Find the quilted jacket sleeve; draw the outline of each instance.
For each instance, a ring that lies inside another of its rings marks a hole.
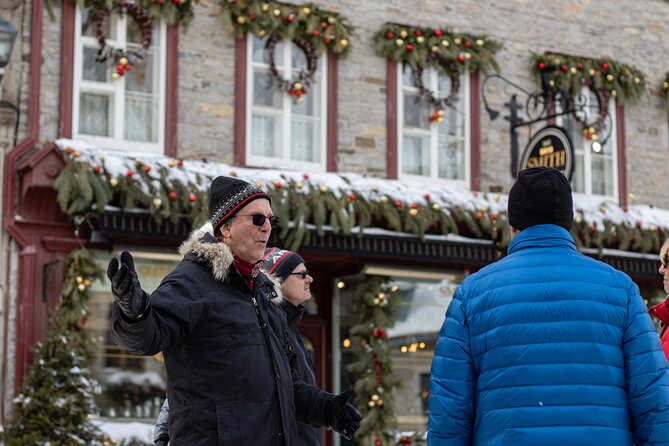
[[[474,415],[475,374],[471,352],[469,328],[467,323],[463,298],[463,285],[458,288],[452,301],[448,308],[435,350],[431,371],[429,405],[428,442],[431,446],[450,445],[471,445]]]
[[[627,318],[623,336],[623,350],[625,363],[626,385],[635,446],[654,445],[669,445],[669,370],[667,362],[661,349],[656,330],[649,317],[643,300],[639,294],[638,287],[632,283],[628,289],[628,297]]]

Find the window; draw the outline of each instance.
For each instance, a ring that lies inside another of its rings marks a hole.
[[[96,401],[101,411],[100,416],[104,418],[121,418],[144,419],[154,423],[166,394],[167,377],[161,353],[151,357],[130,355],[111,340],[110,323],[111,310],[114,299],[110,291],[110,284],[105,276],[104,282],[98,281],[94,282],[91,288],[91,297],[88,307],[90,311],[86,328],[93,345],[90,369],[93,377],[98,383],[100,392],[96,397]],[[179,256],[133,252],[135,264],[143,288],[147,293],[151,293],[180,260]],[[96,262],[100,268],[106,268],[109,258],[108,252],[96,253]]]
[[[406,180],[439,180],[453,183],[469,188],[470,183],[469,108],[469,76],[461,75],[457,101],[452,106],[446,107],[443,122],[431,122],[429,117],[435,111],[421,95],[416,85],[414,72],[409,66],[397,64],[401,80],[398,84],[398,102],[399,178]],[[451,78],[432,68],[427,68],[422,73],[423,85],[432,92],[437,99],[447,97],[451,91]]]
[[[582,89],[576,101],[577,106],[583,105],[582,111],[577,111],[578,119],[571,115],[560,117],[559,124],[565,128],[571,137],[574,150],[574,167],[571,179],[573,191],[576,195],[586,198],[591,197],[598,199],[609,198],[618,201],[617,155],[616,134],[616,119],[615,102],[612,97],[606,105],[608,109],[608,115],[598,133],[597,145],[594,140],[586,138],[582,122],[594,123],[599,115],[598,101],[594,93],[586,87]],[[557,110],[562,109],[558,104]]]
[[[403,271],[390,279],[399,288],[394,297],[399,301],[394,327],[387,329],[393,373],[403,384],[393,390],[395,404],[394,413],[397,420],[395,435],[418,435],[421,439],[426,436],[428,419],[427,406],[431,366],[438,335],[444,321],[445,314],[455,292],[466,275],[461,271],[453,271],[440,274],[407,271]],[[370,277],[363,274],[343,278],[347,285],[336,296],[333,305],[333,334],[335,345],[342,346],[333,351],[335,371],[335,391],[355,387],[354,377],[347,369],[347,365],[356,361],[356,347],[353,343],[351,328],[360,322],[360,314],[355,309],[354,302],[358,299],[357,292],[358,285]],[[356,404],[367,404],[364,400]]]
[[[248,59],[251,65],[247,71],[246,164],[264,167],[309,171],[325,171],[326,161],[326,70],[327,59],[324,55],[320,57],[314,79],[301,103],[297,104],[294,98],[276,86],[270,73],[270,64],[266,45],[267,39],[260,39],[254,36],[248,36]],[[301,70],[306,70],[307,62],[304,52],[293,42],[284,39],[275,46],[274,55],[277,71],[285,78],[296,79]]]
[[[107,148],[127,149],[163,153],[164,139],[165,92],[165,43],[166,29],[163,23],[153,27],[151,46],[140,63],[132,65],[131,70],[117,80],[111,76],[116,70],[115,66],[95,61],[99,48],[96,36],[96,24],[88,11],[77,8],[75,30],[73,121],[73,136]],[[123,48],[129,53],[140,49],[143,36],[140,28],[132,17],[127,15],[121,16],[113,11],[105,22],[105,34],[108,44],[116,48]]]

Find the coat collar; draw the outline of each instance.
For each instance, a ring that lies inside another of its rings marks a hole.
[[[179,248],[179,253],[184,257],[192,253],[199,259],[206,261],[211,268],[213,277],[217,280],[222,282],[226,282],[234,265],[234,257],[229,247],[224,243],[219,241],[213,234],[213,225],[209,222],[203,226],[193,231],[188,238]],[[270,281],[278,297],[272,299],[272,303],[279,304],[283,300],[280,283],[274,278],[259,274],[255,281],[269,280]]]
[[[563,247],[576,251],[576,246],[575,241],[569,232],[565,229],[559,226],[551,224],[541,224],[532,226],[522,230],[519,234],[514,237],[509,245],[508,254],[524,249],[536,247]]]

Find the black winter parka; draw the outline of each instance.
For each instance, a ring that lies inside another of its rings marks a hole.
[[[125,320],[117,304],[112,307],[112,338],[131,353],[138,355],[152,355],[163,351],[168,378],[169,428],[171,445],[286,445],[298,445],[296,419],[312,425],[324,424],[324,404],[331,395],[301,381],[289,365],[290,345],[287,338],[285,315],[271,300],[281,300],[281,290],[261,272],[255,279],[252,292],[234,266],[232,254],[227,246],[214,238],[210,228],[195,231],[179,250],[184,258],[163,280],[151,297],[151,309],[141,321]]]

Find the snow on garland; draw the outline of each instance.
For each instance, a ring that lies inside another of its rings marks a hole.
[[[185,218],[195,227],[206,220],[208,189],[214,177],[221,175],[236,176],[263,189],[272,197],[274,213],[281,218],[280,236],[290,249],[297,250],[302,243],[307,243],[313,235],[309,225],[321,236],[327,228],[334,233],[363,235],[370,228],[380,228],[402,233],[414,234],[424,240],[427,235],[456,235],[493,241],[502,250],[510,242],[510,230],[506,217],[506,195],[499,193],[483,193],[452,186],[411,183],[365,176],[351,173],[321,173],[311,174],[287,171],[241,168],[219,163],[190,160],[176,160],[165,156],[105,150],[79,141],[62,139],[55,142],[62,151],[66,164],[55,184],[61,209],[70,216],[103,211],[109,206],[129,211],[139,209],[149,213],[157,223]],[[573,235],[580,248],[613,249],[655,254],[669,233],[664,226],[669,219],[669,211],[646,205],[631,205],[621,208],[618,204],[608,201],[596,204],[576,201]]]

